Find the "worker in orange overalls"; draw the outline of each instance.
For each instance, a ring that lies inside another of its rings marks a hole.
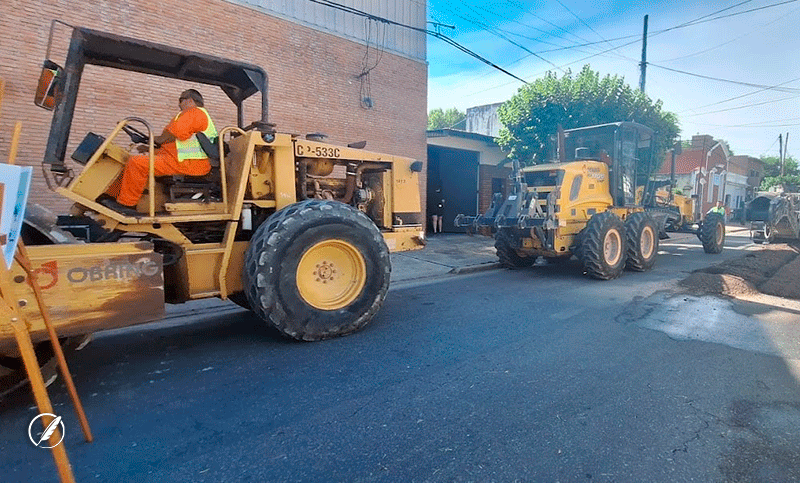
[[[188,89],[179,96],[180,111],[164,129],[161,135],[154,137],[155,144],[160,146],[154,153],[154,175],[158,177],[179,174],[194,176],[202,176],[208,174],[211,169],[210,163],[195,134],[201,132],[213,141],[218,134],[213,122],[205,109],[202,95],[196,89]],[[149,170],[149,155],[134,155],[128,159],[116,193],[114,187],[109,191],[110,196],[104,195],[97,201],[109,208],[129,216],[137,216],[136,206],[148,182]],[[150,148],[145,144],[138,146],[139,152],[146,152]]]

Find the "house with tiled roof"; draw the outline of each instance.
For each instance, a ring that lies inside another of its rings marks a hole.
[[[715,139],[710,135],[694,135],[688,147],[683,148],[681,153],[675,155],[675,169],[676,189],[686,196],[690,196],[695,199],[695,209],[698,214],[704,214],[720,200],[730,209],[737,208],[740,200],[744,201],[747,177],[730,171],[728,150],[725,143]],[[672,168],[671,152],[667,152],[661,168],[654,177],[657,181],[670,179]]]

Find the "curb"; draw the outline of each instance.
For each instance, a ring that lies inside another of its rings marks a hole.
[[[462,274],[474,273],[478,272],[485,271],[502,268],[502,264],[499,262],[490,262],[481,264],[452,268],[448,273],[457,275]]]

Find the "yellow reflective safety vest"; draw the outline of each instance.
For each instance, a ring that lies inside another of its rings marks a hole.
[[[713,207],[708,211],[708,214],[715,213],[722,214],[720,215],[725,215],[725,208],[723,207],[715,207],[717,206]]]
[[[204,152],[196,135],[192,135],[189,139],[183,141],[175,139],[178,161],[182,162],[188,159],[201,159],[208,158],[208,155]],[[202,107],[197,107],[206,115],[207,121],[207,127],[203,132],[212,142],[219,135],[210,116],[206,110]],[[176,121],[181,113],[175,116]]]

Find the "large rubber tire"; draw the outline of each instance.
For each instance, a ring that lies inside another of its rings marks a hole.
[[[619,277],[623,272],[626,262],[626,233],[625,226],[620,218],[610,211],[606,211],[593,215],[580,235],[580,244],[578,248],[578,257],[586,274],[595,279],[608,280]]]
[[[703,221],[700,231],[699,236],[703,246],[705,253],[712,254],[717,254],[723,251],[725,239],[725,223],[722,215],[715,213],[708,213]]]
[[[365,326],[381,307],[389,286],[391,268],[388,248],[378,228],[365,214],[348,205],[339,202],[322,200],[307,200],[287,207],[275,213],[255,231],[246,253],[243,280],[249,308],[286,336],[300,340],[313,341],[349,334]]]
[[[763,244],[770,244],[775,242],[775,237],[774,230],[771,226],[769,222],[765,222],[764,227],[764,237]]]
[[[658,229],[656,223],[650,215],[644,212],[636,212],[629,215],[625,221],[627,250],[627,255],[626,268],[633,271],[643,272],[652,269],[656,261],[659,245]]]
[[[530,267],[535,263],[536,257],[528,257],[520,256],[512,246],[512,234],[510,230],[506,229],[499,229],[495,236],[495,244],[496,252],[500,262],[504,267],[513,269],[518,268]]]

